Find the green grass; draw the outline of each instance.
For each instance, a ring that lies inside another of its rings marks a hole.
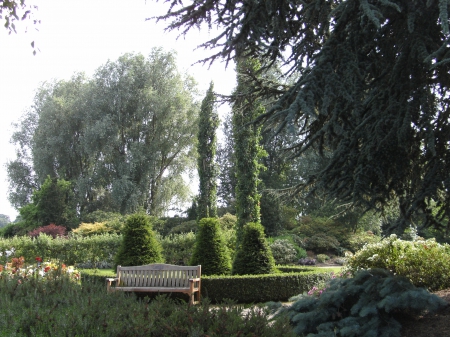
[[[98,276],[111,277],[115,277],[116,275],[116,271],[112,269],[77,269],[80,271],[81,275],[91,275]]]

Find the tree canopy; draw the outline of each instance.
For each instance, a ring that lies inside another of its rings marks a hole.
[[[67,81],[62,80],[44,84],[38,89],[33,105],[18,124],[11,141],[17,145],[17,158],[7,164],[10,187],[9,200],[18,208],[30,202],[32,191],[40,187],[47,176],[63,179],[72,183],[78,209],[82,214],[98,210],[119,211],[123,214],[132,212],[142,207],[151,215],[161,215],[173,202],[187,199],[188,188],[182,177],[183,172],[195,166],[195,138],[197,127],[198,108],[196,86],[193,79],[178,72],[173,54],[155,48],[147,58],[142,55],[125,54],[116,61],[110,61],[98,68],[93,77],[89,78],[82,74],[77,74]]]
[[[273,133],[286,128],[296,137],[287,148],[295,156],[301,156],[308,150],[331,153],[330,163],[298,185],[299,189],[324,189],[332,197],[371,209],[382,210],[385,206],[397,203],[400,215],[398,225],[406,228],[418,214],[423,220],[422,225],[443,225],[449,227],[450,203],[450,156],[449,94],[450,40],[448,13],[450,3],[446,0],[413,1],[409,0],[284,0],[251,1],[241,0],[198,0],[187,3],[173,0],[167,14],[158,19],[170,20],[168,29],[181,29],[184,33],[203,24],[219,27],[219,35],[204,43],[204,47],[217,49],[205,62],[221,58],[229,61],[238,56],[258,57],[267,69],[280,60],[285,64],[286,76],[295,72],[298,77],[295,83],[287,88],[262,81],[255,91],[257,95],[275,97],[278,101],[260,118]]]

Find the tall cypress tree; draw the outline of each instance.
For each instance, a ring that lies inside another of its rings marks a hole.
[[[236,214],[238,219],[237,226],[237,238],[238,246],[241,240],[243,227],[248,223],[253,222],[260,223],[260,195],[258,192],[259,171],[260,167],[259,160],[263,152],[259,143],[260,139],[260,126],[254,124],[253,121],[265,111],[259,99],[248,94],[253,91],[253,78],[259,69],[259,64],[256,60],[243,58],[238,61],[237,66],[237,87],[234,94],[233,115],[232,119],[235,150],[236,178]]]
[[[199,219],[217,216],[217,185],[216,181],[217,175],[217,170],[215,162],[216,144],[216,133],[219,123],[218,116],[214,109],[214,102],[215,98],[213,90],[213,83],[211,82],[210,86],[202,102],[199,119],[198,144],[198,170],[200,185],[200,194],[198,199],[197,214]]]

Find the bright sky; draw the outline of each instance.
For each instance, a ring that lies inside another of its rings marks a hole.
[[[121,55],[128,52],[138,52],[147,55],[153,47],[162,47],[166,50],[176,50],[179,68],[187,71],[196,79],[202,92],[207,91],[210,81],[214,81],[214,90],[222,94],[229,94],[235,85],[235,74],[233,64],[226,69],[224,64],[216,63],[209,70],[207,65],[191,65],[198,60],[210,55],[212,51],[194,50],[196,46],[208,39],[209,31],[191,31],[186,38],[181,37],[177,40],[177,32],[164,33],[165,23],[144,20],[155,15],[164,14],[167,10],[167,4],[141,0],[120,0],[29,0],[25,3],[38,3],[39,8],[35,17],[41,20],[37,32],[31,22],[20,22],[17,34],[8,35],[6,30],[0,25],[0,63],[1,67],[0,88],[0,146],[2,154],[0,158],[0,214],[8,214],[13,222],[18,212],[7,201],[8,187],[5,163],[15,158],[15,148],[9,143],[13,130],[12,123],[18,120],[23,113],[32,103],[34,92],[42,82],[54,79],[69,79],[74,72],[84,72],[91,76],[95,70],[109,59],[114,61]],[[33,40],[40,51],[34,57],[30,44]],[[27,33],[23,32],[28,25]]]

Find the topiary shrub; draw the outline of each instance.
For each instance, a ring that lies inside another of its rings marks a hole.
[[[137,213],[128,217],[122,232],[123,234],[123,238],[122,243],[115,258],[115,268],[117,265],[128,266],[135,266],[161,262],[163,262],[162,249],[160,244],[157,240],[153,231],[151,222],[152,218],[142,213]]]
[[[295,300],[294,305],[280,310],[279,315],[287,314],[296,334],[302,336],[379,336],[400,337],[401,324],[397,320],[395,315],[408,314],[417,315],[427,311],[434,311],[446,305],[446,302],[435,295],[431,294],[423,288],[417,288],[406,278],[394,275],[386,270],[376,269],[369,271],[359,271],[354,278],[347,279],[337,278],[330,281],[328,288],[321,292],[315,292],[311,295],[300,295],[289,300]]]
[[[42,226],[31,231],[27,234],[31,237],[36,237],[40,235],[42,233],[50,236],[53,238],[66,235],[66,228],[63,226],[59,226],[52,223],[46,226]]]
[[[388,238],[384,238],[380,243],[366,245],[363,249],[348,257],[347,262],[346,270],[354,274],[359,270],[364,269],[382,268],[390,271],[397,275],[401,275],[407,277],[416,286],[425,287],[432,291],[438,290],[450,287],[450,246],[446,244],[441,245],[433,240],[406,241],[398,239],[396,235],[392,235]]]
[[[275,261],[267,241],[264,234],[264,229],[262,225],[258,223],[249,223],[243,227],[243,233],[242,242],[236,252],[235,259],[233,263],[232,274],[235,275],[258,274],[269,274],[275,271]]]
[[[219,220],[216,218],[204,218],[199,221],[199,230],[197,234],[196,241],[190,263],[192,265],[202,265],[202,274],[209,275],[218,275],[229,274],[231,269],[231,259],[221,232]]]
[[[273,242],[270,246],[271,251],[277,265],[283,264],[281,265],[289,264],[296,261],[297,256],[297,252],[293,244],[286,240],[282,239],[278,239]]]

